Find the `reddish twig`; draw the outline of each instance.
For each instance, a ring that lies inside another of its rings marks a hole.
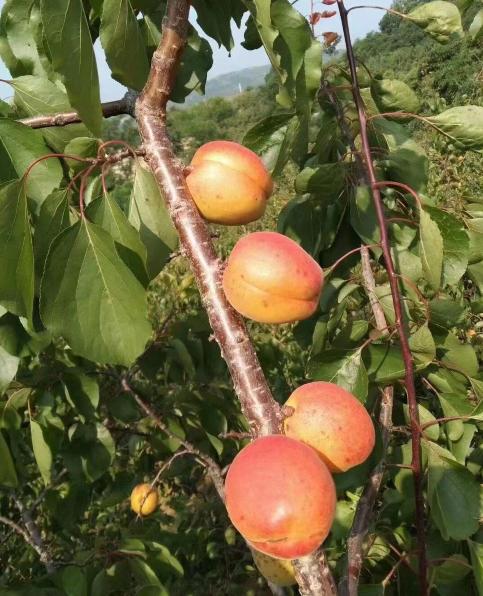
[[[62,127],[70,124],[81,123],[82,121],[78,113],[74,111],[61,113],[46,115],[35,116],[19,120],[19,122],[34,129],[54,127]],[[132,92],[128,91],[122,99],[102,104],[102,112],[104,117],[108,118],[120,115],[134,115],[134,108],[137,95]]]
[[[354,100],[357,108],[365,169],[369,180],[381,235],[381,244],[389,280],[396,318],[395,324],[399,334],[401,349],[405,367],[405,382],[411,423],[412,441],[412,468],[414,480],[416,508],[416,524],[418,548],[420,592],[422,596],[426,596],[428,592],[425,523],[425,511],[422,482],[421,439],[421,432],[414,377],[414,365],[404,325],[402,302],[398,282],[390,249],[390,243],[387,224],[384,212],[384,207],[371,156],[367,125],[367,117],[358,82],[356,62],[353,49],[348,20],[348,13],[342,0],[337,0],[341,18],[352,82]]]

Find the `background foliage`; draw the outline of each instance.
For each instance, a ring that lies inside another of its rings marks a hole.
[[[103,196],[99,169],[93,171],[85,192],[88,222],[79,220],[79,185],[70,181],[87,165],[56,157],[39,163],[23,178],[30,163],[51,151],[89,158],[96,156],[101,140],[123,139],[135,147],[139,142],[133,121],[125,117],[102,123],[92,43],[99,35],[115,79],[139,90],[147,77],[149,58],[159,39],[162,8],[158,0],[75,0],[6,0],[0,23],[0,54],[12,74],[13,102],[0,104],[0,268],[0,516],[25,524],[25,510],[35,521],[57,570],[47,575],[37,553],[5,525],[0,540],[1,595],[209,594],[258,595],[269,593],[201,468],[189,455],[176,459],[160,478],[161,508],[146,521],[134,518],[127,499],[134,484],[152,480],[160,466],[181,448],[176,436],[186,438],[226,467],[243,442],[222,437],[226,432],[246,430],[225,365],[214,342],[189,269],[177,250],[177,241],[152,177],[137,158],[111,167]],[[422,205],[388,187],[384,195],[395,259],[403,280],[412,351],[418,368],[417,389],[423,423],[447,416],[461,418],[427,427],[424,440],[425,491],[429,508],[428,543],[434,594],[483,594],[482,534],[478,531],[483,379],[479,371],[483,342],[483,211],[481,189],[481,153],[466,151],[460,137],[449,139],[418,120],[375,119],[372,134],[380,176],[412,185],[421,195]],[[296,34],[286,24],[295,12],[285,0],[276,0],[267,16],[264,2],[229,1],[215,11],[210,0],[192,2],[205,35],[230,48],[230,22],[239,23],[246,5],[262,24],[259,31],[274,67],[264,86],[227,99],[216,98],[183,110],[173,106],[168,122],[178,152],[187,162],[197,147],[212,138],[242,140],[261,153],[278,174],[277,191],[262,222],[234,229],[212,228],[220,254],[225,257],[239,236],[254,229],[278,229],[300,242],[326,268],[359,243],[379,241],[367,188],[353,183],[356,173],[333,105],[323,93],[314,101],[320,78],[320,46],[312,41],[306,21],[296,16]],[[310,379],[332,380],[352,390],[376,416],[380,387],[395,384],[396,400],[389,463],[375,521],[370,533],[361,594],[417,594],[414,566],[413,490],[409,472],[410,440],[402,379],[404,370],[397,340],[375,334],[357,255],[344,261],[329,277],[317,314],[296,326],[248,325],[275,398],[282,404],[295,387]],[[367,109],[377,111],[378,87],[369,77],[403,80],[416,94],[421,115],[435,116],[454,106],[482,105],[481,34],[465,35],[442,46],[413,24],[390,14],[381,20],[381,30],[356,43],[356,54],[367,68],[360,71]],[[335,526],[325,546],[336,573],[342,571],[346,539],[364,482],[381,455],[378,447],[368,463],[336,478],[339,498]],[[180,101],[194,89],[202,90],[211,61],[209,45],[192,28],[174,99]],[[77,108],[85,124],[34,131],[14,120]],[[395,321],[386,276],[377,248],[373,252],[378,295],[389,324]],[[120,383],[126,377],[169,426],[171,437],[159,430]],[[344,57],[323,65],[323,79],[333,86],[347,85]],[[350,93],[341,89],[336,96],[349,119],[349,130],[357,136]],[[476,1],[462,13],[465,32],[481,7]],[[250,19],[245,42],[249,49],[261,43]],[[469,123],[483,148],[482,119]],[[410,12],[415,1],[395,4],[400,12]],[[384,583],[398,561],[397,573]]]

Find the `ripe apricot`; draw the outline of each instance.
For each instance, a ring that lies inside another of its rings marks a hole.
[[[316,311],[323,284],[323,271],[313,258],[295,242],[284,235],[274,232],[256,232],[240,238],[230,255],[223,276],[223,287],[228,300],[235,309],[243,315],[258,322],[271,323],[286,323],[306,319]]]
[[[308,555],[317,548],[327,537],[334,519],[336,500],[335,486],[329,470],[313,450],[302,443],[281,435],[273,435],[256,439],[242,450],[235,458],[228,471],[225,486],[227,511],[232,523],[253,548],[276,558],[292,559]]]
[[[186,181],[193,199],[204,218],[211,222],[229,225],[245,224],[257,220],[264,214],[267,201],[273,190],[273,183],[270,175],[260,158],[253,152],[237,143],[226,141],[213,141],[202,146],[195,154],[191,163],[192,170],[187,177]]]
[[[262,575],[268,581],[280,587],[287,587],[296,584],[295,571],[292,562],[288,560],[277,559],[254,550],[252,551],[255,564]]]
[[[285,403],[293,409],[293,414],[284,420],[284,431],[287,436],[302,441],[314,449],[332,472],[343,472],[364,462],[372,452],[375,442],[374,425],[367,411],[355,396],[335,384],[326,382],[312,382],[297,388]]]
[[[147,516],[153,513],[157,507],[159,500],[158,491],[149,484],[146,483],[135,486],[131,494],[131,509],[139,515]]]

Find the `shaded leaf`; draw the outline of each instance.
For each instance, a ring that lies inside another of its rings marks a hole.
[[[136,160],[134,184],[130,202],[130,206],[128,219],[139,232],[141,239],[147,250],[147,267],[149,278],[152,279],[157,276],[164,266],[170,254],[176,248],[178,241],[177,235],[163,198],[160,193],[159,188],[150,170],[140,160]]]
[[[145,85],[149,71],[149,63],[145,45],[138,21],[129,0],[104,0],[101,20],[100,37],[113,78],[127,87],[140,91]]]
[[[20,182],[14,182],[0,188],[0,268],[2,272],[0,279],[0,303],[12,313],[31,318],[34,294],[34,265],[31,233],[24,185]]]
[[[0,431],[0,486],[5,486],[11,488],[16,488],[18,484],[18,480],[16,471],[10,452],[10,450],[4,438],[2,431]]]
[[[396,112],[417,113],[420,105],[419,99],[415,93],[407,84],[400,80],[396,79],[372,79],[371,84],[371,94],[380,112]]]

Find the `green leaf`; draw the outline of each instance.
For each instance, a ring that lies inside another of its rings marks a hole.
[[[476,377],[478,372],[478,363],[476,355],[472,345],[468,344],[462,344],[454,333],[449,332],[446,334],[434,334],[434,338],[436,342],[438,358],[445,364],[450,367],[465,374],[470,377]]]
[[[432,37],[442,43],[448,42],[453,37],[463,37],[463,31],[460,13],[458,9],[453,3],[442,0],[435,0],[418,6],[407,14],[407,18],[416,24]]]
[[[40,45],[37,41],[38,33],[38,6],[34,0],[7,0],[4,4],[1,17],[2,41],[0,45],[0,55],[13,76],[27,75],[32,74],[44,77],[51,76],[51,67]]]
[[[425,324],[409,337],[409,345],[416,363],[425,366],[431,363],[436,358],[436,346],[432,335],[427,324]]]
[[[355,231],[366,244],[376,244],[380,242],[380,231],[371,193],[367,186],[358,186],[354,195],[351,196],[350,203],[350,222]],[[374,247],[370,250],[379,258],[382,252],[379,247]]]
[[[416,94],[407,84],[400,80],[396,79],[372,79],[371,84],[371,94],[378,108],[382,113],[391,112],[395,112],[418,113],[420,103]]]
[[[55,335],[64,337],[76,353],[97,362],[129,365],[142,353],[151,334],[151,328],[147,320],[146,294],[143,288],[118,256],[112,239],[101,227],[84,220],[64,231],[56,238],[50,249],[41,286],[41,317],[47,328]]]
[[[342,387],[354,395],[362,402],[366,401],[368,390],[368,378],[365,366],[362,360],[361,355],[362,350],[358,349],[353,351],[332,349],[324,351],[320,353],[309,361],[307,368],[307,374],[310,379],[315,380],[332,382]]]
[[[66,398],[72,406],[80,415],[81,419],[90,419],[94,417],[99,403],[99,387],[95,378],[87,375],[80,370],[73,368],[69,368],[62,375],[65,387]]]
[[[87,583],[86,576],[82,568],[74,566],[70,566],[64,568],[61,574],[61,582],[63,590],[70,596],[88,596]]]
[[[311,193],[315,195],[320,199],[327,203],[335,202],[345,185],[347,170],[343,163],[331,163],[324,164],[316,168],[308,167],[303,169],[296,178],[295,183],[295,191],[300,194],[307,193]]]
[[[475,41],[480,39],[483,34],[483,9],[480,9],[476,14],[468,30],[468,32]]]
[[[69,434],[70,444],[64,454],[65,462],[71,474],[80,482],[84,482],[86,477],[92,483],[107,472],[111,466],[115,455],[115,444],[107,428],[99,423],[91,423],[89,424],[79,424],[75,425],[69,429]]]
[[[473,571],[475,581],[477,588],[478,594],[483,594],[483,544],[476,542],[477,541],[468,540],[468,544],[470,552]]]
[[[234,44],[231,31],[231,17],[239,25],[240,21],[245,9],[240,0],[227,0],[220,4],[217,0],[192,0],[192,5],[196,11],[198,23],[205,33],[214,39],[220,46],[223,45],[227,51],[231,50]]]
[[[404,378],[405,372],[404,362],[402,358],[401,351],[399,346],[386,344],[382,345],[372,344],[365,350],[364,359],[370,381],[380,384],[387,384],[399,379]],[[425,364],[416,363],[415,369],[418,371],[425,368]]]
[[[454,442],[459,440],[462,436],[464,431],[464,425],[462,420],[453,420],[445,423],[447,430],[447,434],[449,439]],[[446,398],[443,393],[438,396],[445,418],[460,416],[459,408],[454,406],[454,401]]]
[[[140,238],[138,231],[132,226],[114,198],[109,194],[90,203],[86,211],[88,218],[108,232],[115,242],[116,249],[120,257],[143,285],[146,286],[148,282],[146,267],[147,252],[145,247]]]
[[[7,389],[11,382],[16,376],[20,360],[18,357],[13,355],[8,352],[0,345],[0,396]]]
[[[127,87],[140,91],[146,83],[149,72],[149,63],[145,45],[138,21],[129,0],[104,0],[101,20],[100,35],[101,42],[106,55],[107,62],[112,72],[112,77]]]
[[[14,182],[0,188],[0,268],[2,272],[0,279],[0,303],[11,312],[30,319],[32,313],[34,293],[34,265],[31,232],[28,216],[26,195],[22,182]]]
[[[483,150],[483,106],[471,105],[453,107],[435,116],[424,118],[435,127],[440,132],[454,141],[456,145],[464,149],[478,151]]]
[[[433,289],[436,290],[440,289],[443,264],[443,239],[437,225],[426,210],[420,209],[420,255],[422,263],[424,277]]]
[[[243,145],[251,149],[261,157],[268,169],[274,177],[279,176],[290,157],[298,130],[298,122],[293,113],[283,113],[269,116],[255,125],[247,131],[243,139]]]
[[[176,231],[172,223],[165,203],[158,186],[150,170],[145,166],[141,160],[136,160],[134,184],[130,202],[130,206],[128,219],[139,232],[141,239],[147,250],[147,267],[149,278],[154,279],[163,268],[171,252],[175,250],[178,242]]]
[[[5,118],[0,120],[0,161],[1,165],[0,172],[0,182],[9,182],[17,178],[22,178],[31,164],[42,156],[48,155],[50,151],[44,142],[40,132],[22,124]],[[27,182],[27,196],[35,200],[37,210],[43,201],[53,190],[59,186],[63,176],[62,168],[58,159],[50,158],[37,163],[29,174]]]
[[[287,203],[280,213],[277,226],[278,231],[291,238],[304,248],[312,256],[316,257],[320,251],[322,238],[322,222],[325,214],[323,208],[319,203],[306,198],[295,198]]]
[[[430,313],[430,323],[432,326],[436,326],[448,329],[457,325],[460,325],[464,322],[466,309],[462,305],[457,303],[453,300],[441,297],[443,298],[435,298],[429,303]]]
[[[101,136],[102,122],[102,116],[98,75],[91,35],[82,0],[41,0],[41,15],[45,39],[49,49],[54,70],[62,75],[71,105],[77,111],[88,128],[97,136]]]
[[[52,242],[58,234],[75,222],[76,217],[69,208],[69,194],[67,189],[54,190],[45,200],[42,205],[35,229],[33,241],[35,260],[35,264],[38,276],[41,277],[47,256],[48,251]]]
[[[422,426],[429,423],[434,423],[436,420],[435,416],[427,409],[419,403],[418,408],[420,422]],[[438,423],[435,423],[423,430],[423,436],[432,441],[438,441],[440,434],[440,428]],[[410,426],[411,422],[409,410],[409,406],[405,404],[403,406],[405,420],[407,425]]]
[[[470,471],[456,461],[450,452],[434,443],[424,441],[423,445],[428,450],[428,495],[431,517],[445,540],[451,539],[462,540],[468,538],[478,530],[480,509],[479,504],[479,485],[476,479]]]
[[[13,460],[12,459],[9,448],[4,438],[2,431],[0,431],[0,486],[5,486],[11,488],[16,488],[18,485],[18,479]]]
[[[193,27],[190,27],[186,45],[179,65],[175,85],[171,95],[170,100],[176,102],[183,102],[186,96],[194,91],[204,95],[207,76],[213,64],[213,53],[210,45],[207,40],[201,38]]]
[[[32,446],[36,462],[41,475],[44,481],[45,485],[49,485],[51,478],[51,472],[53,459],[51,450],[44,436],[44,430],[40,424],[31,418],[30,423]]]
[[[55,84],[47,79],[39,76],[24,76],[13,79],[10,83],[15,90],[14,103],[27,116],[46,115],[72,111],[66,92],[59,83]],[[70,140],[77,137],[87,136],[88,132],[85,126],[81,124],[72,124],[67,126],[51,127],[42,129],[41,132],[47,144],[57,152],[63,152]]]
[[[434,583],[437,585],[453,584],[456,582],[460,581],[471,572],[471,567],[466,557],[460,554],[455,554],[448,557],[440,564],[433,567],[433,574],[432,578]]]
[[[381,118],[372,121],[371,140],[372,144],[388,151],[383,164],[386,170],[386,179],[407,184],[417,192],[423,192],[428,180],[429,162],[424,150],[409,134],[405,127],[399,123]]]

